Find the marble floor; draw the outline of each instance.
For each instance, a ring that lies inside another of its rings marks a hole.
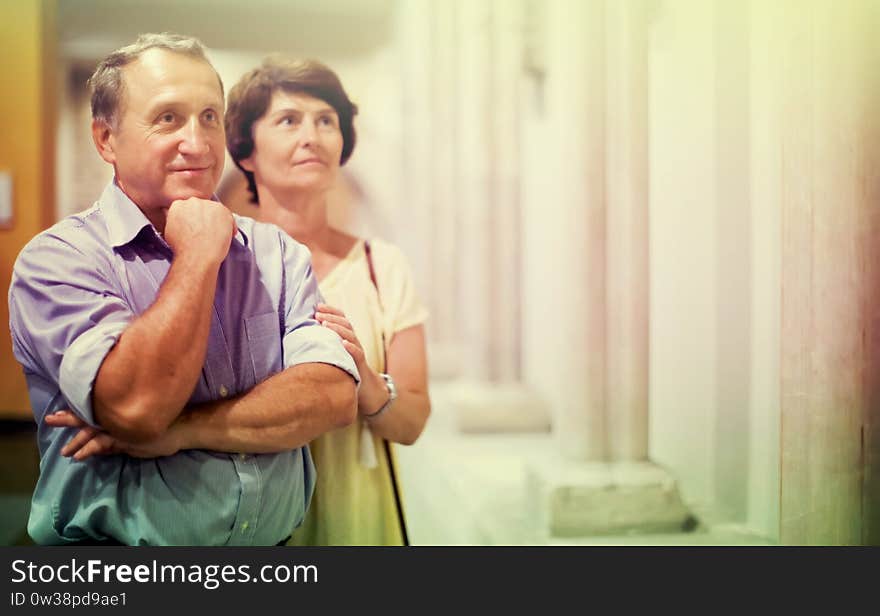
[[[706,523],[711,515],[701,513],[698,517],[704,521],[688,532],[569,538],[550,538],[534,514],[536,503],[527,489],[527,470],[529,466],[557,455],[556,441],[549,432],[535,433],[524,432],[463,434],[458,430],[454,413],[447,412],[451,407],[450,388],[441,384],[432,386],[433,414],[417,445],[397,448],[411,543],[415,545],[773,545],[771,541],[735,524],[722,522]]]

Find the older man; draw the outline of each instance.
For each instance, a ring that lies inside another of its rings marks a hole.
[[[63,220],[32,240],[16,259],[9,299],[14,351],[25,372],[38,432],[42,471],[33,497],[28,531],[41,544],[95,543],[221,545],[270,545],[284,541],[301,521],[314,485],[314,470],[306,443],[318,434],[354,421],[358,372],[336,334],[313,321],[313,308],[320,299],[307,250],[275,227],[236,216],[211,198],[224,164],[223,93],[219,78],[196,39],[167,34],[146,35],[102,60],[91,79],[94,142],[102,158],[114,167],[115,177],[92,208]]]

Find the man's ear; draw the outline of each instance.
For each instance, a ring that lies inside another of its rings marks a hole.
[[[108,163],[115,164],[116,157],[114,147],[114,138],[112,129],[105,121],[97,119],[93,119],[91,124],[93,140],[97,150],[102,159]]]

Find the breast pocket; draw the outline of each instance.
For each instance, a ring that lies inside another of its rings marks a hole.
[[[245,318],[245,328],[248,350],[254,373],[254,384],[259,383],[282,369],[282,340],[278,315],[273,312]]]

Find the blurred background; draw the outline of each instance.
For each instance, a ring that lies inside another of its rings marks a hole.
[[[0,9],[0,229],[0,287],[7,290],[14,258],[30,238],[63,216],[90,206],[112,174],[92,146],[86,80],[101,57],[150,30],[197,35],[205,44],[227,88],[270,52],[320,59],[336,70],[359,109],[357,147],[332,196],[332,217],[339,228],[395,242],[411,260],[419,292],[431,315],[428,326],[433,414],[419,443],[399,450],[411,542],[418,544],[869,544],[880,543],[878,389],[880,326],[880,120],[880,3],[868,0],[373,0],[2,0]],[[3,326],[0,342],[0,543],[28,543],[25,527],[38,459],[24,380]],[[236,212],[248,214],[243,177],[229,160],[218,193]]]

